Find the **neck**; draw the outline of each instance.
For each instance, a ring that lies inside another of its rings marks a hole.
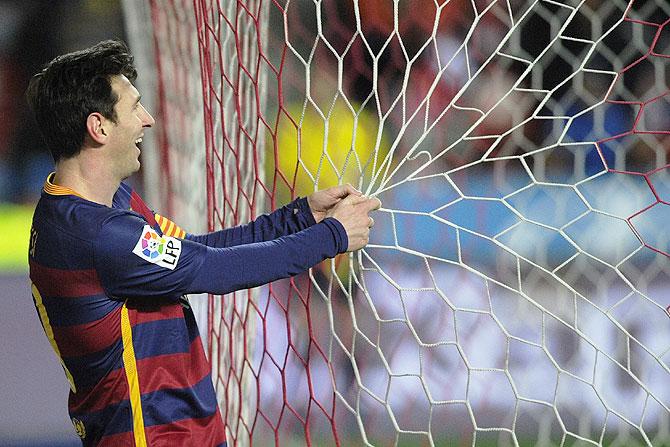
[[[53,182],[57,185],[69,188],[73,190],[87,200],[111,207],[114,195],[120,184],[121,180],[111,176],[109,171],[97,165],[96,160],[86,160],[75,157],[71,159],[62,160],[57,163]]]

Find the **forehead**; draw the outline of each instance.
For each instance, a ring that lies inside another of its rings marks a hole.
[[[112,89],[118,96],[118,103],[131,102],[135,102],[140,96],[138,91],[127,78],[123,75],[118,75],[111,78],[111,83]]]

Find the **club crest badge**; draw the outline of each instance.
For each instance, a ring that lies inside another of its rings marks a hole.
[[[83,440],[86,436],[86,432],[85,427],[82,421],[76,418],[72,418],[71,420],[74,427],[77,435]]]

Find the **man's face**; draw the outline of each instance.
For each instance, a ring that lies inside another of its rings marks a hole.
[[[140,96],[138,91],[124,75],[112,77],[112,90],[118,95],[118,100],[114,107],[117,120],[116,124],[111,123],[108,153],[110,158],[110,163],[114,172],[120,179],[124,179],[140,169],[139,157],[140,153],[138,146],[144,134],[144,128],[152,126],[155,122],[153,118],[140,102]]]

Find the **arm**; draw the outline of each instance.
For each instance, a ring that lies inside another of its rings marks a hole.
[[[306,198],[298,198],[287,205],[278,209],[271,213],[262,215],[250,223],[202,235],[186,234],[186,239],[211,247],[220,248],[267,241],[299,232],[315,224],[315,220]]]
[[[243,244],[272,240],[276,238],[296,233],[324,220],[342,200],[349,196],[361,197],[361,193],[348,183],[312,193],[309,197],[297,199],[285,206],[269,214],[261,216],[249,224],[239,226],[200,236],[190,235],[185,236],[190,240],[212,247],[230,247]]]
[[[300,198],[269,214],[260,216],[254,221],[248,224],[202,235],[189,234],[169,219],[154,212],[129,185],[122,183],[114,196],[113,203],[114,208],[125,210],[130,209],[141,215],[151,224],[158,223],[164,235],[189,240],[212,247],[230,247],[243,244],[266,241],[298,232],[316,223],[308,202],[307,198]]]
[[[336,219],[330,217],[319,224],[293,234],[270,241],[253,243],[227,248],[212,248],[192,241],[157,235],[142,219],[130,214],[120,214],[109,219],[103,224],[95,246],[95,264],[102,284],[108,295],[119,299],[132,298],[155,298],[168,297],[176,300],[183,294],[204,292],[222,294],[259,285],[300,273],[326,259],[346,250],[348,243],[346,231]]]

